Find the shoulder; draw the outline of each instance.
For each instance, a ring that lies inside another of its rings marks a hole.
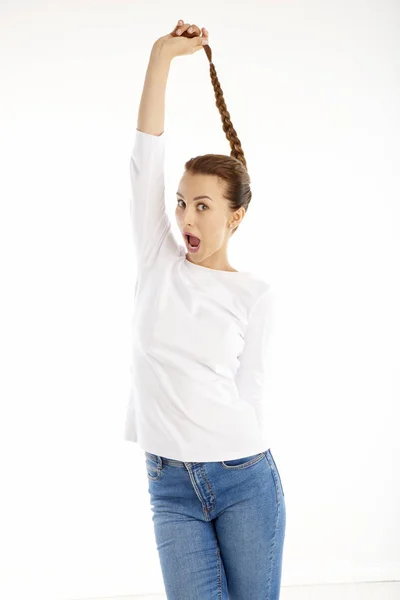
[[[273,298],[273,289],[270,283],[260,278],[256,278],[253,284],[253,291],[250,305],[248,308],[248,318],[254,320],[261,322],[270,316],[272,308]]]
[[[272,291],[271,283],[260,277],[255,275],[252,275],[249,281],[249,289],[251,293],[252,300],[251,305],[255,305],[259,301],[267,296],[271,296],[271,289]]]

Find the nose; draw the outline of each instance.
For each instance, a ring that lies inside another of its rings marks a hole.
[[[183,220],[184,226],[184,230],[190,230],[194,225],[195,227],[195,219],[194,217],[191,213],[190,209],[185,209],[185,214]]]
[[[191,220],[190,222],[186,222],[183,227],[183,231],[185,231],[189,233],[193,233],[193,235],[195,235],[194,232],[197,231],[197,230],[193,222]]]
[[[177,211],[177,216],[180,227],[182,231],[187,231],[196,230],[196,206],[190,206],[180,207],[179,213]]]

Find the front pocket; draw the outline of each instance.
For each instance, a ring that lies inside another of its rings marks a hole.
[[[221,464],[224,468],[229,469],[243,469],[248,467],[252,465],[265,458],[265,454],[266,453],[262,452],[255,455],[251,455],[246,457],[239,458],[226,461],[222,461]]]
[[[153,458],[154,456],[147,452],[145,452],[145,456],[146,468],[148,479],[152,480],[154,481],[159,479],[161,475],[161,465],[158,465],[158,464],[155,458]]]

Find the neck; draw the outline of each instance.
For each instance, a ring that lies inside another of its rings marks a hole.
[[[189,252],[186,254],[186,258],[191,262],[198,265],[208,268],[218,270],[229,271],[233,271],[237,272],[234,268],[230,266],[228,261],[227,254],[227,250],[225,246],[213,254],[207,257],[203,260],[195,260],[196,255]]]

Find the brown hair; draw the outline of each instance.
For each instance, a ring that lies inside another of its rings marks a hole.
[[[210,63],[210,75],[215,94],[216,104],[221,116],[222,126],[231,148],[230,156],[219,154],[206,154],[192,158],[185,163],[185,171],[195,174],[215,175],[226,183],[226,190],[225,197],[231,210],[236,211],[243,206],[246,212],[252,197],[250,186],[250,179],[247,169],[247,165],[241,143],[230,119],[230,115],[227,109],[223,94],[212,59],[212,52],[209,45],[205,45],[204,49]],[[238,227],[232,230],[233,234]]]

